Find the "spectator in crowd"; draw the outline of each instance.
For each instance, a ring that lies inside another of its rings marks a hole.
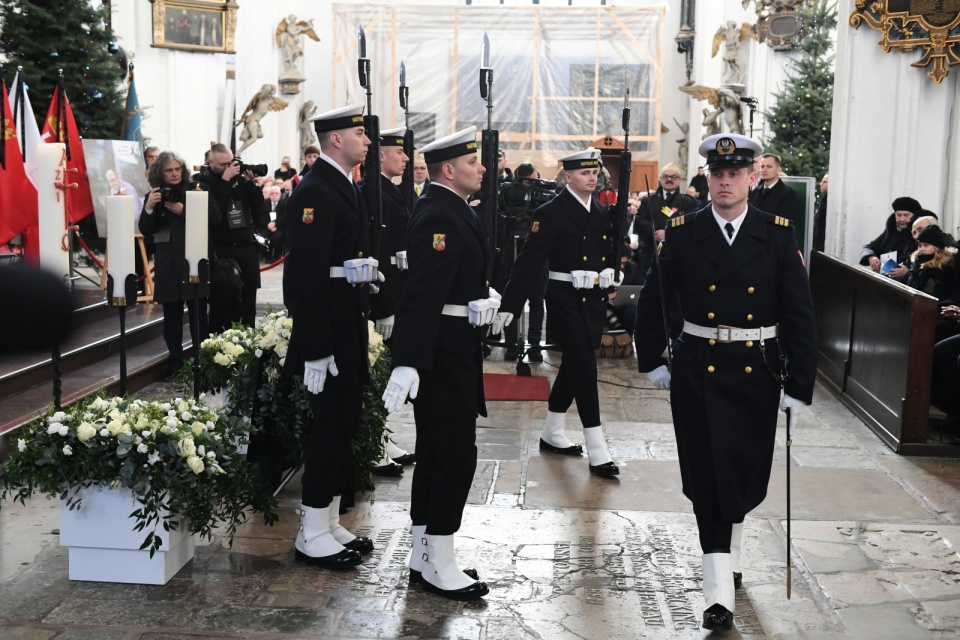
[[[313,165],[320,155],[320,148],[314,145],[310,145],[304,149],[304,164],[297,177],[298,178],[302,179],[305,174],[309,172]],[[299,182],[298,181],[295,177],[295,182]]]
[[[610,175],[607,169],[601,166],[594,195],[598,201],[606,207],[611,207],[617,203],[617,194],[610,182]]]
[[[663,167],[659,180],[660,184],[654,192],[644,197],[641,201],[635,227],[640,246],[640,271],[645,275],[650,266],[655,245],[661,243],[664,238],[664,228],[672,217],[692,212],[701,208],[697,199],[679,191],[681,176],[679,167],[671,162]]]
[[[158,158],[160,151],[158,147],[152,146],[148,146],[144,151],[144,157],[146,169],[148,169],[153,163]]]
[[[140,232],[146,236],[152,236],[156,247],[154,283],[154,302],[161,304],[163,311],[163,336],[168,349],[169,359],[165,380],[173,379],[183,364],[183,307],[186,302],[190,319],[191,337],[195,345],[208,336],[206,300],[183,299],[180,286],[185,262],[185,191],[189,186],[185,179],[188,174],[187,166],[181,158],[171,151],[163,151],[148,170],[148,181],[152,188],[145,198],[139,221]],[[211,222],[220,215],[219,209],[211,209]],[[199,334],[192,333],[199,313]]]
[[[902,263],[913,249],[915,244],[911,232],[911,225],[915,216],[922,208],[918,201],[910,197],[899,197],[892,202],[893,213],[887,218],[884,231],[872,241],[864,246],[860,254],[859,264],[869,266],[874,272],[879,272],[881,267],[880,257],[889,253],[896,253],[895,260],[898,264]]]
[[[826,222],[829,174],[825,174],[819,184],[819,189],[821,194],[814,217],[813,244],[813,249],[817,251],[823,252],[825,247],[825,226]]]
[[[419,198],[423,193],[430,182],[428,175],[428,169],[423,154],[419,153],[415,155],[413,169],[414,191],[416,197]]]
[[[298,174],[291,164],[291,160],[289,156],[283,156],[280,167],[274,171],[274,178],[278,181],[291,179]]]
[[[235,161],[231,150],[223,144],[216,144],[211,149],[209,164],[200,174],[198,181],[210,190],[209,202],[210,212],[210,240],[214,259],[231,259],[236,261],[242,273],[242,284],[240,300],[211,294],[209,323],[212,331],[220,332],[230,327],[234,321],[251,327],[255,326],[257,290],[261,285],[258,256],[254,236],[254,217],[263,207],[262,190],[256,186],[255,177],[250,170],[241,173],[239,162]]]
[[[690,186],[694,188],[697,193],[696,197],[701,203],[706,204],[709,198],[709,192],[707,180],[703,166],[699,166],[697,173],[690,181]]]
[[[758,183],[758,187],[750,194],[749,202],[759,209],[792,220],[796,219],[799,209],[796,192],[785,184],[780,178],[781,172],[781,158],[774,154],[767,153],[762,156],[760,164],[760,175],[762,180]]]
[[[945,235],[938,225],[932,224],[923,228],[916,237],[917,248],[910,256],[908,260],[909,271],[907,284],[942,301],[954,294],[955,284],[954,278],[956,249],[945,245]]]
[[[513,182],[513,172],[507,165],[507,161],[505,153],[502,149],[498,151],[498,182]]]
[[[275,262],[284,254],[284,239],[286,227],[286,198],[279,186],[271,186],[266,191],[266,197],[257,220],[257,231],[270,241],[270,259]]]

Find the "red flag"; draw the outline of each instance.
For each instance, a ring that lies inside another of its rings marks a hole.
[[[73,224],[94,212],[93,204],[82,145],[72,110],[62,85],[57,85],[42,131],[42,138],[47,143],[61,142],[67,144],[67,183],[77,183],[77,188],[67,190],[66,208],[68,220]],[[77,172],[70,172],[74,168]]]
[[[37,193],[26,173],[21,154],[11,108],[5,83],[1,82],[2,88],[2,120],[0,124],[3,128],[0,137],[4,146],[3,162],[0,166],[0,243],[5,243],[37,223]]]

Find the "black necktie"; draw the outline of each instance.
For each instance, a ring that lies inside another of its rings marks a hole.
[[[727,233],[728,237],[728,238],[732,239],[734,234],[734,228],[732,224],[733,223],[727,222],[724,227]]]

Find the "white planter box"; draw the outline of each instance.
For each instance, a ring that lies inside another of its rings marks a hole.
[[[69,548],[69,579],[76,580],[141,584],[165,584],[188,562],[194,557],[194,541],[186,522],[182,522],[178,531],[163,531],[162,519],[156,534],[163,540],[160,548],[151,559],[149,550],[139,550],[148,531],[134,531],[137,520],[128,516],[141,506],[134,498],[130,490],[91,487],[80,491],[81,506],[71,511],[64,500],[60,500],[60,544]]]

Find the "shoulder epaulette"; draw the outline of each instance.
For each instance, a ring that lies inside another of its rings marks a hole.
[[[684,225],[686,221],[687,215],[684,215],[670,219],[670,227],[673,228],[679,227]]]
[[[763,214],[768,222],[780,226],[790,228],[793,226],[793,221],[785,217],[763,212]]]

